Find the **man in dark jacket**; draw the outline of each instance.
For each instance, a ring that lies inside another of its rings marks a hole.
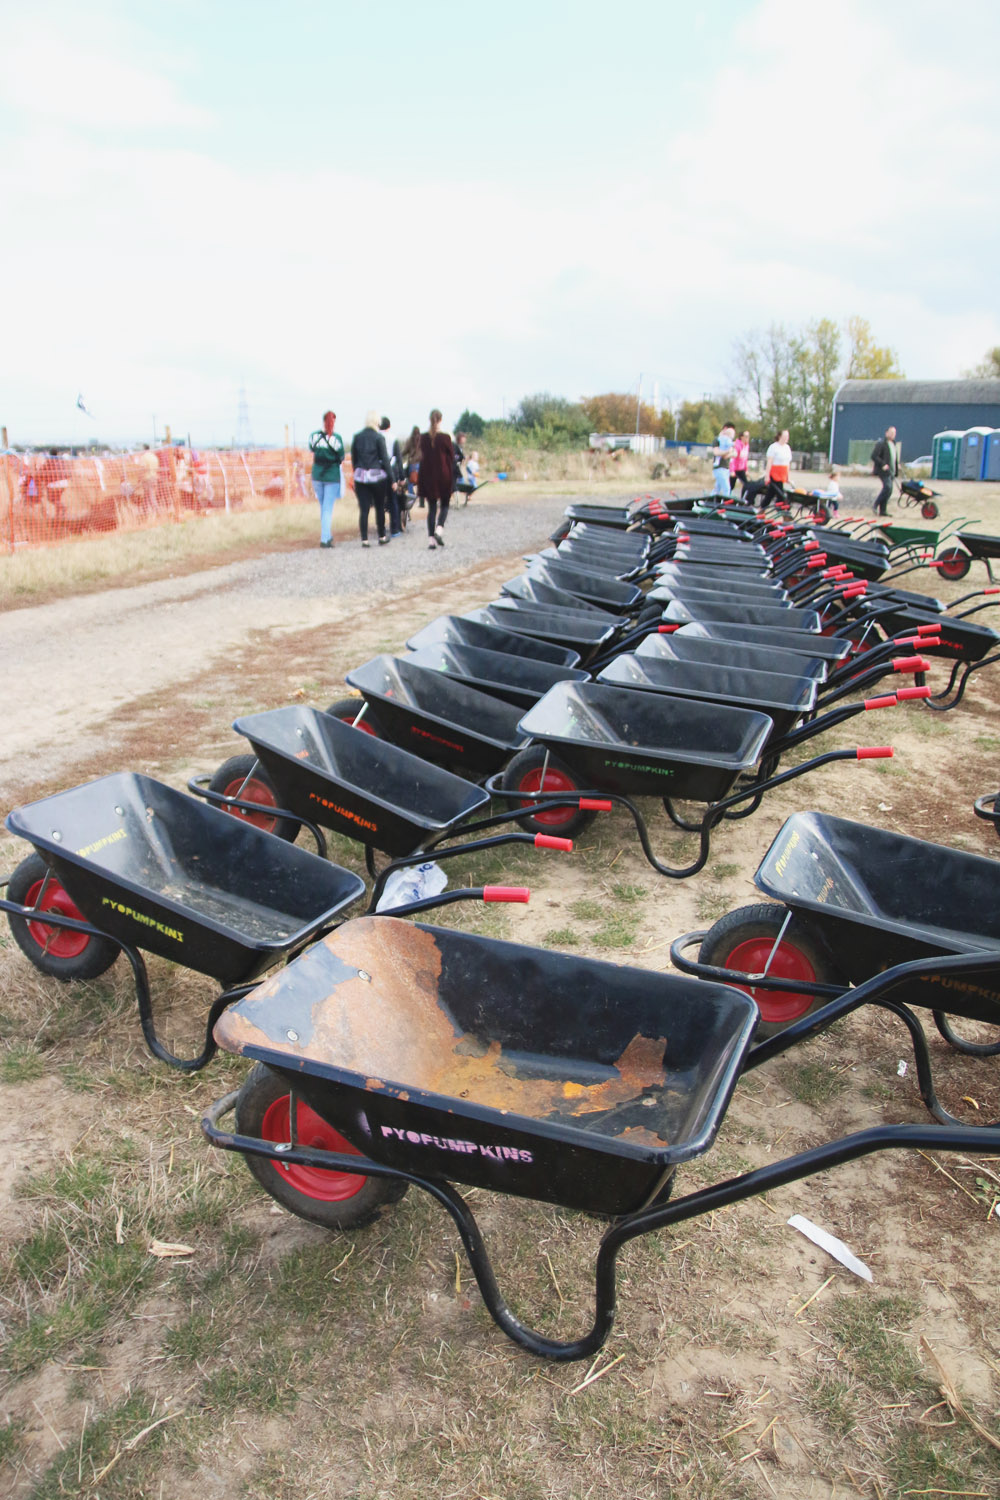
[[[876,443],[871,454],[874,476],[881,480],[882,487],[874,503],[875,515],[886,516],[888,502],[892,494],[894,480],[898,466],[898,458],[895,444],[896,428],[891,425],[886,431],[883,439]]]

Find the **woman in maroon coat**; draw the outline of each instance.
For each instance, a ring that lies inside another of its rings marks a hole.
[[[418,496],[427,502],[427,525],[430,550],[444,545],[443,527],[447,518],[451,495],[453,491],[454,450],[450,434],[441,430],[442,413],[435,409],[430,414],[430,429],[420,436],[420,463],[418,481]]]

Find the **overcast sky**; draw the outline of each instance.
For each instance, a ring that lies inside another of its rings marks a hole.
[[[403,0],[240,0],[88,0],[88,5],[0,0],[4,41],[0,88],[0,189],[4,307],[0,415],[12,442],[150,439],[167,424],[197,444],[231,440],[244,385],[254,441],[281,442],[286,422],[301,441],[329,406],[348,436],[375,406],[401,431],[440,405],[450,426],[465,405],[493,418],[536,390],[570,396],[658,386],[665,401],[729,388],[734,339],[770,323],[863,315],[912,377],[954,377],[1000,340],[997,288],[1000,114],[996,107],[1000,8],[990,0],[825,0],[618,0],[507,0],[501,5]],[[81,392],[95,420],[75,410]]]

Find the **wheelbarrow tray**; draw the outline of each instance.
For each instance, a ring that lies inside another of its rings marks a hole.
[[[693,637],[722,640],[745,644],[751,643],[799,652],[833,662],[841,662],[851,653],[851,642],[842,638],[817,635],[807,630],[699,619],[684,624],[678,634],[683,632]]]
[[[641,659],[649,658],[745,668],[751,671],[772,671],[795,677],[806,676],[818,684],[825,682],[829,673],[829,662],[825,659],[767,646],[743,645],[736,641],[724,641],[688,635],[687,627],[668,635],[650,634],[635,646],[635,655]]]
[[[695,603],[734,602],[741,605],[780,608],[790,607],[790,598],[786,592],[763,583],[744,584],[739,581],[730,581],[728,586],[720,579],[705,580],[704,584],[695,583],[686,578],[679,580],[660,576],[647,595],[648,603],[668,604],[674,599],[685,600],[689,598]]]
[[[586,523],[574,523],[564,540],[576,544],[593,545],[613,556],[621,556],[638,563],[647,556],[650,549],[651,539],[645,533],[627,533],[616,536],[610,533],[607,528],[593,526]]]
[[[606,608],[583,600],[542,577],[526,572],[504,582],[501,586],[503,596],[544,608],[555,608],[609,622],[617,629],[629,623],[628,616],[610,614]]]
[[[498,770],[526,742],[516,726],[521,710],[442,675],[413,665],[409,659],[380,655],[348,673],[345,680],[375,706],[376,724],[395,743],[439,764],[460,766],[474,773],[489,774]]]
[[[863,824],[810,811],[792,815],[777,835],[754,877],[760,891],[807,915],[809,921],[821,929],[838,965],[852,982],[859,983],[898,963],[951,953],[1000,950],[1000,866],[993,860]],[[939,983],[926,979],[918,984],[922,998],[906,996],[907,1002],[948,1009],[950,1004]]]
[[[693,600],[686,602],[675,599],[664,609],[663,618],[667,623],[685,624],[700,620],[752,626],[757,625],[798,631],[804,633],[819,632],[822,623],[817,611],[776,606]]]
[[[8,830],[33,844],[89,923],[112,937],[211,976],[225,986],[251,981],[281,956],[295,950],[364,892],[364,882],[356,875],[207,804],[140,774],[117,773],[16,809],[5,819]]]
[[[583,568],[573,567],[560,560],[540,562],[533,570],[546,581],[605,609],[627,614],[635,609],[643,599],[643,592],[634,585],[607,578]]]
[[[729,553],[722,553],[718,549],[708,550],[685,543],[678,543],[675,552],[669,560],[689,566],[703,566],[717,569],[723,567],[728,570],[739,569],[747,569],[768,576],[768,558],[755,548],[741,548]]]
[[[772,720],[765,714],[701,701],[637,691],[599,683],[560,683],[521,719],[521,731],[550,748],[573,772],[581,786],[629,795],[661,795],[710,802],[728,794],[738,776],[754,767],[773,729]]]
[[[505,654],[466,646],[442,644],[422,648],[412,656],[413,664],[441,673],[522,708],[528,708],[548,691],[556,682],[588,680],[588,672],[525,659],[517,659]]]
[[[727,587],[743,589],[743,580],[755,587],[767,587],[773,590],[781,590],[781,585],[774,579],[774,575],[764,567],[754,571],[741,569],[737,575],[729,568],[723,565],[704,564],[687,560],[669,560],[657,565],[655,569],[655,579],[690,580],[693,585],[699,587],[715,587],[721,580]]]
[[[607,664],[597,676],[597,681],[625,688],[699,699],[757,711],[765,714],[773,720],[775,737],[783,737],[806,714],[815,708],[818,687],[808,676],[788,676],[765,670],[750,670],[730,665],[712,665],[623,654]]]
[[[879,525],[878,532],[893,546],[900,545],[907,546],[924,543],[932,550],[938,545],[939,531],[921,527],[893,524]]]
[[[460,616],[446,615],[431,621],[406,642],[407,648],[415,652],[425,646],[448,643],[476,647],[493,651],[499,651],[516,658],[541,661],[567,667],[577,667],[580,660],[579,652],[498,627],[478,623]]]
[[[408,855],[486,806],[490,797],[480,787],[394,745],[313,708],[296,705],[237,719],[233,727],[247,738],[273,783],[280,806],[395,857]]]
[[[518,601],[508,598],[467,613],[466,618],[491,625],[496,625],[559,645],[568,645],[578,652],[583,660],[613,640],[617,629],[607,616],[596,614],[592,616],[571,615],[551,609],[518,607]]]
[[[1000,644],[1000,636],[992,628],[967,619],[959,619],[932,611],[901,608],[894,610],[879,610],[877,616],[880,626],[889,634],[898,634],[903,631],[916,630],[921,625],[935,624],[940,634],[940,644],[934,645],[920,643],[921,654],[970,662],[979,661]]]
[[[631,506],[610,506],[579,504],[571,504],[565,508],[564,515],[573,522],[580,521],[592,525],[599,525],[607,529],[625,531],[640,518],[633,514]]]
[[[616,1215],[636,1210],[659,1193],[677,1164],[704,1153],[714,1139],[735,1085],[757,1020],[756,1005],[738,990],[382,916],[351,921],[224,1013],[214,1029],[219,1044],[277,1069],[297,1095],[371,1160],[407,1171],[601,1214]]]
[[[959,531],[956,538],[970,553],[975,558],[1000,558],[1000,536],[964,531]]]

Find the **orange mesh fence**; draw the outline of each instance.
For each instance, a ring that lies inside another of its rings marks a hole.
[[[298,449],[255,450],[246,452],[198,450],[171,447],[137,453],[72,456],[60,453],[4,454],[0,498],[0,548],[9,552],[23,547],[40,546],[73,537],[98,535],[174,522],[198,513],[232,513],[313,499],[309,476],[310,454]],[[344,467],[344,481],[351,485],[350,461]]]

